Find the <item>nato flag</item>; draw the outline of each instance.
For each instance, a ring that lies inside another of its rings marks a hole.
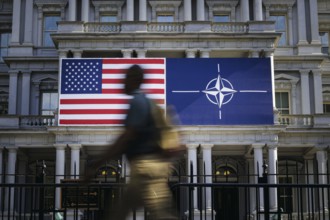
[[[173,105],[183,125],[270,125],[274,123],[273,115],[272,90],[271,63],[269,58],[195,58],[179,59],[169,58],[166,61],[166,99],[167,105]]]

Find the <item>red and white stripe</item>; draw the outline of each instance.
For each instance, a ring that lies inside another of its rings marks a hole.
[[[148,95],[152,99],[165,108],[166,103],[165,98],[166,94],[165,87],[165,69],[166,63],[164,58],[151,58],[133,59],[103,59],[102,70],[102,94],[60,94],[59,113],[59,125],[74,125],[78,126],[89,125],[122,125],[126,115],[127,109],[129,108],[128,101],[131,97],[124,94],[123,91],[123,81],[127,68],[134,64],[140,65],[144,70],[144,82],[141,87]]]

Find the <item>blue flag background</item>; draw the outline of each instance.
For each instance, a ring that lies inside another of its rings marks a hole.
[[[166,58],[166,99],[167,105],[172,105],[178,114],[183,125],[269,125],[274,123],[273,118],[272,90],[271,73],[271,64],[269,58],[190,58],[184,59]]]

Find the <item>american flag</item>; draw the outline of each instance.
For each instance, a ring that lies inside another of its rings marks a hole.
[[[165,67],[166,65],[165,58],[123,59],[119,58],[115,59],[105,58],[107,59],[84,59],[86,58],[76,59],[61,59],[61,65],[59,107],[59,125],[122,125],[126,116],[126,112],[129,106],[128,101],[131,97],[124,94],[123,89],[123,81],[127,68],[134,64],[140,65],[144,70],[144,82],[141,87],[146,92],[150,98],[154,99],[160,105],[165,106]]]

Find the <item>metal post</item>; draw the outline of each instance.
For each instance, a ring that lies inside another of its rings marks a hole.
[[[46,172],[46,165],[44,160],[43,160],[40,166],[38,160],[36,165],[37,169],[37,176],[36,181],[37,183],[41,183],[43,184],[45,180]],[[45,187],[41,186],[39,192],[39,220],[43,220],[44,218],[44,188]]]
[[[264,192],[264,219],[269,219],[269,188],[266,184],[268,183],[268,169],[267,171],[268,166],[264,159],[263,166],[263,173],[262,177],[259,177],[257,182],[265,184],[264,188],[263,186]]]

